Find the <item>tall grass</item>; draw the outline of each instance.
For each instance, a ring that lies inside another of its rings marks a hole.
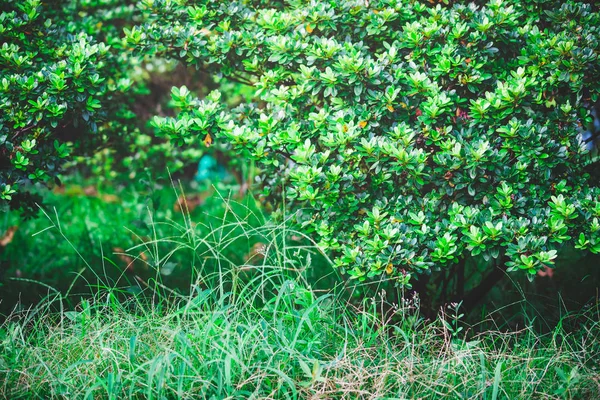
[[[422,398],[525,399],[600,399],[600,311],[596,306],[577,316],[577,331],[568,331],[559,324],[550,335],[540,335],[527,328],[512,333],[490,332],[474,335],[462,323],[457,306],[446,311],[434,322],[419,318],[418,299],[386,305],[383,294],[352,305],[343,299],[340,287],[321,292],[307,276],[319,251],[297,232],[266,222],[258,227],[249,223],[248,214],[198,226],[189,217],[182,223],[152,221],[151,225],[169,224],[177,233],[167,237],[152,236],[126,252],[136,255],[141,249],[150,256],[144,261],[155,274],[138,278],[140,292],[136,294],[107,284],[96,287],[93,298],[82,298],[74,310],[65,305],[74,299],[50,290],[46,299],[31,309],[14,313],[0,327],[0,397],[9,399],[30,398],[97,399],[197,399],[319,398],[410,399]],[[183,267],[193,269],[188,291],[174,290],[163,284],[164,272],[174,273]],[[242,243],[263,243],[244,259],[232,256],[231,247],[249,248]],[[564,326],[576,316],[565,316]]]

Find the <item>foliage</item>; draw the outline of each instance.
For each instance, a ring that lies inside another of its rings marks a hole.
[[[578,125],[587,125],[590,105],[599,99],[598,38],[600,23],[597,8],[575,2],[491,0],[484,6],[458,1],[343,0],[339,1],[237,0],[24,0],[0,4],[0,201],[31,209],[34,196],[43,195],[42,217],[25,221],[9,211],[0,216],[0,397],[7,398],[511,398],[577,399],[599,398],[600,330],[598,305],[571,316],[564,305],[558,325],[552,328],[538,310],[509,317],[503,326],[495,323],[513,309],[506,307],[477,326],[470,326],[461,303],[452,303],[429,322],[422,317],[423,297],[401,298],[405,287],[364,297],[374,285],[341,285],[322,250],[333,253],[335,266],[361,281],[377,277],[409,287],[411,276],[442,272],[427,284],[447,303],[446,288],[466,278],[507,259],[511,270],[524,269],[528,278],[553,263],[560,246],[600,253],[600,191],[592,184]],[[162,110],[164,90],[142,75],[164,60],[156,55],[171,57],[201,70],[188,81],[171,69],[177,87],[168,89],[177,115]],[[261,164],[263,196],[279,205],[275,220],[266,220],[251,196],[238,203],[221,197],[233,173],[243,195],[247,180],[254,176],[254,163]],[[178,171],[189,161],[196,176],[173,190],[155,179],[157,166]],[[51,181],[65,166],[93,175],[92,185],[71,175],[51,192],[30,183]],[[154,137],[144,124],[149,113],[159,114],[153,121]],[[551,329],[548,335],[534,330],[540,323]],[[231,165],[243,165],[244,179]],[[518,324],[518,333],[500,333]],[[318,237],[318,246],[304,231]],[[584,288],[579,279],[571,287]]]
[[[187,142],[182,147],[166,138],[149,123],[154,115],[170,116],[174,114],[174,105],[170,97],[173,86],[186,85],[196,95],[204,98],[211,90],[219,89],[228,105],[233,106],[239,105],[252,89],[240,84],[211,76],[168,60],[147,57],[141,65],[134,68],[129,77],[137,83],[130,92],[132,109],[136,116],[135,124],[123,127],[123,135],[112,140],[92,154],[80,154],[64,165],[65,176],[75,172],[95,179],[101,182],[128,182],[135,179],[147,179],[149,174],[152,180],[160,180],[168,177],[190,179],[194,176],[194,167],[204,155],[216,155],[230,172],[234,173],[237,179],[243,180],[243,176],[248,174],[246,163],[239,159],[225,146],[219,145],[207,147],[201,137]]]
[[[143,54],[169,57],[255,87],[255,102],[227,108],[216,91],[201,102],[185,87],[173,88],[173,101],[181,111],[175,118],[156,117],[154,122],[161,132],[180,144],[197,137],[229,143],[244,157],[258,160],[264,171],[261,182],[267,197],[295,212],[297,223],[318,236],[321,248],[333,253],[336,266],[360,281],[374,276],[408,285],[412,274],[426,274],[460,262],[467,256],[506,260],[509,271],[522,270],[533,278],[538,271],[552,264],[563,243],[574,243],[577,249],[600,253],[600,192],[583,169],[586,150],[580,137],[581,126],[590,122],[589,105],[598,101],[600,90],[599,50],[600,16],[596,7],[582,2],[490,0],[483,5],[462,0],[433,5],[429,2],[385,0],[365,1],[198,1],[145,0],[141,2],[149,22],[126,31],[127,41]]]
[[[25,0],[1,3],[0,12],[0,205],[10,201],[13,208],[24,207],[34,211],[32,196],[24,189],[27,184],[38,182],[47,182],[57,177],[64,162],[72,152],[88,151],[112,138],[128,133],[127,126],[133,115],[127,106],[126,96],[134,83],[128,74],[136,61],[126,49],[122,34],[122,26],[131,22],[137,15],[131,1],[121,0],[51,1]]]

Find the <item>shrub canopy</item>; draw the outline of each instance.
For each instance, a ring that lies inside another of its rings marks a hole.
[[[600,86],[599,50],[600,14],[594,6],[580,2],[491,0],[484,4],[463,1],[441,2],[384,0],[372,1],[192,1],[144,0],[142,6],[154,20],[126,32],[128,41],[143,53],[164,55],[256,87],[255,102],[231,109],[222,104],[216,91],[201,101],[184,87],[174,89],[172,98],[181,111],[176,118],[156,118],[154,122],[161,132],[178,141],[192,139],[227,141],[244,156],[258,161],[263,169],[261,182],[266,196],[295,213],[295,221],[318,235],[320,246],[335,255],[335,265],[360,280],[381,275],[407,285],[411,276],[442,268],[469,255],[489,258],[507,257],[509,270],[522,270],[531,276],[545,266],[552,266],[560,245],[571,242],[579,249],[600,253],[600,192],[585,173],[586,150],[580,138],[581,125],[589,122],[589,106],[598,101]]]
[[[50,1],[25,0],[1,3],[0,8],[0,204],[10,201],[14,207],[32,206],[32,200],[23,187],[32,182],[47,181],[57,176],[64,161],[74,149],[89,148],[123,132],[122,125],[133,117],[125,106],[124,94],[130,91],[133,82],[129,76],[133,59],[125,50],[121,26],[135,15],[135,7],[122,0]]]

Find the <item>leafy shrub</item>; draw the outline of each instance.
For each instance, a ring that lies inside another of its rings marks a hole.
[[[121,26],[135,17],[135,7],[124,0],[49,1],[25,0],[14,2],[3,2],[0,11],[0,202],[11,201],[14,207],[31,205],[32,197],[25,192],[24,186],[31,182],[46,182],[57,176],[64,161],[73,150],[84,151],[126,131],[123,127],[134,117],[126,106],[124,95],[130,91],[133,83],[127,74],[135,61],[125,49]]]
[[[584,171],[586,149],[580,138],[580,125],[589,123],[589,105],[599,100],[600,76],[598,65],[600,14],[593,6],[579,2],[490,0],[485,5],[457,0],[448,5],[390,0],[317,2],[212,1],[188,2],[144,0],[141,7],[156,18],[126,32],[128,42],[145,54],[167,56],[254,86],[256,102],[226,108],[216,91],[200,102],[185,86],[173,90],[173,100],[181,111],[176,118],[157,117],[154,122],[162,133],[181,143],[196,137],[230,143],[242,156],[260,161],[265,196],[294,211],[297,223],[318,235],[321,247],[335,254],[335,265],[359,280],[377,276],[408,285],[412,274],[425,274],[462,262],[467,255],[503,260],[510,271],[522,270],[532,277],[542,268],[553,265],[558,249],[565,243],[574,243],[576,248],[600,253],[600,193]]]
[[[89,176],[101,182],[129,183],[132,179],[157,182],[182,178],[186,181],[192,178],[196,172],[199,160],[206,154],[216,155],[239,180],[245,180],[242,176],[248,173],[232,151],[223,145],[207,147],[201,138],[194,138],[183,145],[171,141],[149,123],[153,116],[174,116],[171,94],[173,86],[186,86],[195,94],[202,98],[215,88],[220,91],[228,105],[236,106],[253,94],[253,88],[223,79],[211,76],[179,63],[159,58],[148,58],[140,66],[136,66],[129,76],[137,83],[130,92],[131,110],[136,114],[135,122],[121,127],[122,134],[92,154],[80,154],[64,165],[63,182],[68,181],[73,174]]]

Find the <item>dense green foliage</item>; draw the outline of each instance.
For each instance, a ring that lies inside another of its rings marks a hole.
[[[569,399],[600,398],[600,330],[598,301],[600,237],[600,175],[593,166],[600,158],[591,144],[599,142],[600,108],[600,11],[580,0],[488,0],[484,2],[444,0],[20,0],[0,2],[0,398],[157,398],[386,398]],[[506,269],[524,271],[502,281]]]
[[[197,137],[229,143],[245,157],[258,160],[264,171],[261,183],[267,197],[295,212],[297,222],[318,236],[321,248],[334,253],[336,266],[358,279],[386,275],[405,285],[413,274],[424,274],[458,262],[468,255],[504,259],[511,270],[523,270],[532,277],[546,266],[552,266],[558,248],[569,241],[581,250],[600,251],[600,194],[583,171],[586,151],[580,140],[581,125],[589,123],[589,106],[598,100],[600,76],[598,65],[600,21],[598,10],[583,2],[489,1],[483,5],[459,1],[437,6],[417,1],[242,2],[145,0],[141,3],[150,21],[127,31],[128,42],[144,54],[160,54],[255,86],[255,101],[232,109],[225,106],[216,92],[199,101],[186,87],[174,88],[173,100],[181,111],[175,118],[157,117],[154,122],[163,134],[181,143]]]
[[[127,134],[127,124],[133,116],[124,97],[131,89],[133,83],[130,74],[134,61],[125,47],[121,26],[134,18],[135,8],[126,1],[105,0],[75,1],[53,1],[26,0],[1,3],[0,8],[0,205],[10,200],[14,207],[32,207],[32,200],[24,187],[30,183],[50,181],[58,175],[65,160],[73,150],[87,150],[106,142],[109,138]]]

